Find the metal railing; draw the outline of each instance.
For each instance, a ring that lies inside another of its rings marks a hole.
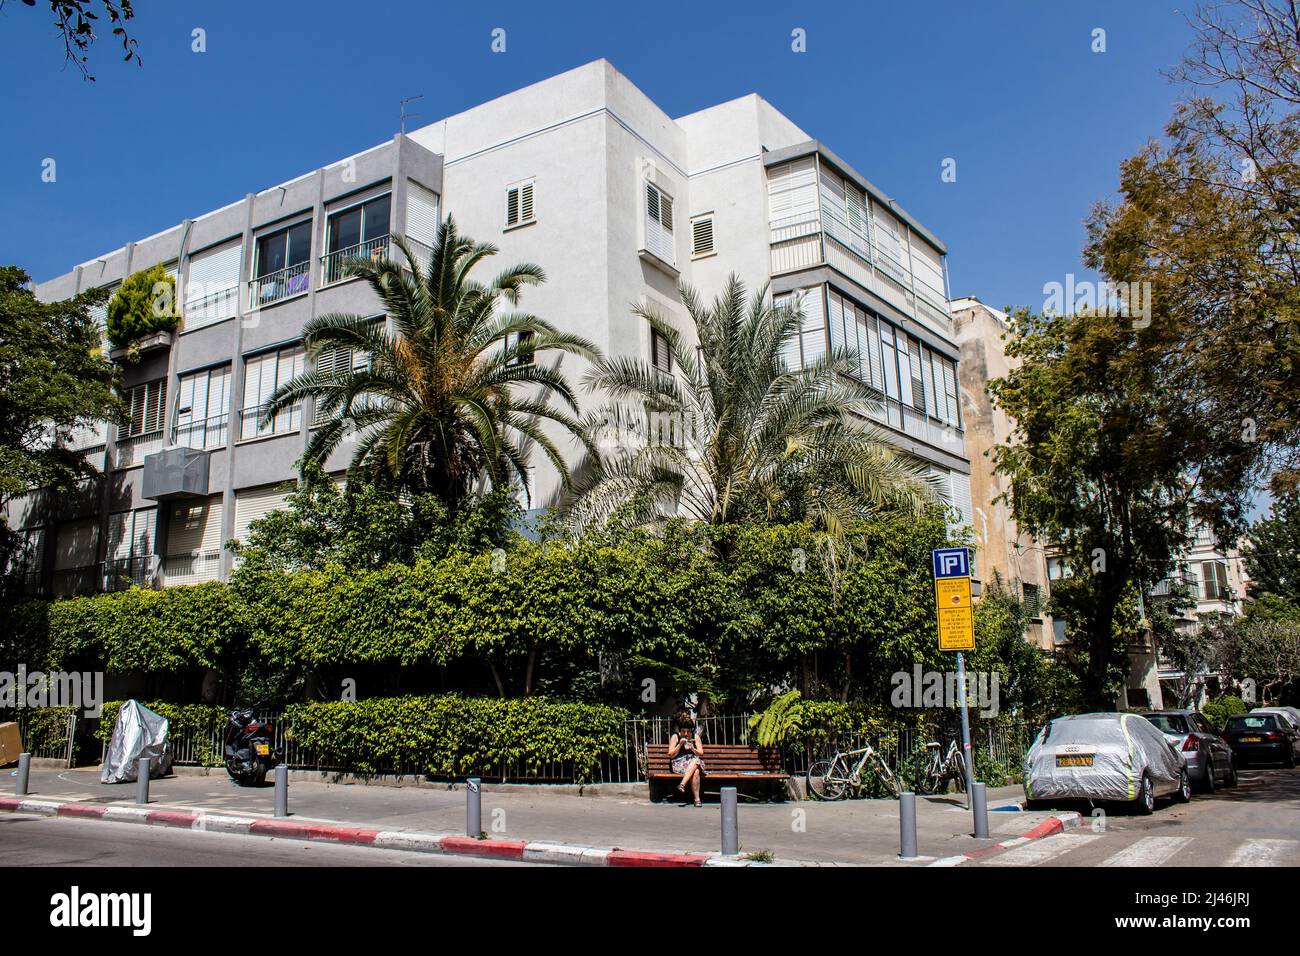
[[[112,458],[114,469],[123,469],[141,465],[147,456],[162,449],[163,445],[163,433],[161,429],[125,438],[119,438],[115,445]]]
[[[98,563],[76,567],[56,569],[53,574],[51,591],[57,597],[63,597],[92,594],[99,591],[101,582]]]
[[[127,558],[110,559],[103,562],[103,572],[102,589],[106,592],[125,590],[133,586],[140,587],[152,587],[158,566],[158,559],[154,554]]]
[[[198,552],[188,555],[167,555],[162,562],[162,583],[167,586],[213,580],[219,578],[221,551],[216,550]]]
[[[222,414],[182,425],[176,425],[173,430],[173,444],[196,449],[218,448],[227,444],[228,436],[229,414]]]
[[[240,411],[240,440],[296,432],[300,430],[302,405],[298,404],[278,412],[267,425],[261,426],[262,406],[245,408]]]
[[[70,708],[22,708],[15,711],[6,711],[0,718],[0,723],[12,719],[17,722],[23,749],[35,758],[61,760],[69,768],[74,767],[78,718],[77,710]]]
[[[341,281],[352,276],[347,267],[348,260],[357,258],[378,261],[389,257],[390,236],[388,234],[321,256],[322,270],[322,285]]]
[[[249,304],[252,309],[268,305],[286,298],[307,292],[310,285],[310,261],[304,261],[272,273],[252,279],[249,285]]]
[[[217,290],[185,304],[184,311],[185,324],[187,328],[195,328],[236,316],[238,309],[239,288],[237,283]]]

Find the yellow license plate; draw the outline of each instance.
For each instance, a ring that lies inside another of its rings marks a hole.
[[[1245,743],[1257,743],[1261,742],[1261,737],[1255,736],[1251,736],[1249,737],[1244,737],[1240,738],[1240,742]]]
[[[255,745],[255,753],[259,756],[264,756],[269,755],[269,744],[264,742],[257,742]]]
[[[1056,767],[1093,767],[1094,755],[1087,754],[1085,755],[1056,755]]]

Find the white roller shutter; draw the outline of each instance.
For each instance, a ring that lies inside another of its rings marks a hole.
[[[951,492],[952,505],[960,511],[962,518],[962,524],[973,527],[974,521],[970,477],[964,474],[953,472],[950,474]]]
[[[185,319],[187,328],[193,328],[235,316],[237,309],[237,297],[242,255],[242,239],[236,239],[197,254],[190,259],[188,282],[186,289]]]
[[[250,524],[273,511],[287,507],[288,498],[293,489],[282,484],[236,491],[235,516],[233,537],[243,543],[248,543]]]
[[[98,520],[93,518],[68,523],[60,526],[57,531],[55,562],[55,570],[68,570],[87,567],[96,563],[98,537]]]
[[[801,336],[803,368],[806,368],[823,358],[826,352],[826,323],[824,311],[822,287],[817,287],[803,290],[802,307],[803,318]]]
[[[768,189],[770,222],[774,228],[782,224],[790,224],[816,219],[818,214],[818,188],[813,157],[806,157],[789,163],[773,167],[768,172]]]
[[[168,557],[184,557],[204,553],[219,552],[222,545],[221,534],[223,504],[220,496],[215,496],[203,501],[192,503],[179,503],[174,506],[170,515],[167,549]]]
[[[439,222],[439,195],[408,179],[406,211],[406,237],[432,247],[435,243]]]
[[[106,560],[124,560],[149,556],[153,553],[157,508],[150,508],[110,515],[109,519]]]

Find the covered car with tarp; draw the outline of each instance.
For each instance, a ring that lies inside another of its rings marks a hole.
[[[1076,800],[1134,802],[1141,813],[1153,811],[1156,798],[1171,795],[1185,802],[1192,794],[1185,759],[1160,730],[1139,714],[1102,712],[1061,717],[1051,720],[1039,733],[1030,748],[1024,763],[1024,787],[1027,804],[1040,805],[1056,800]]]
[[[137,780],[138,760],[148,757],[151,778],[165,775],[171,764],[171,752],[168,740],[169,721],[135,700],[128,700],[121,705],[101,770],[101,783],[133,782]]]

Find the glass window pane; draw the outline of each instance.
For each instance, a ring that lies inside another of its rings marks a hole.
[[[388,235],[389,231],[390,209],[390,196],[385,196],[367,203],[363,206],[364,231],[361,241],[366,242]]]
[[[257,276],[262,277],[282,270],[285,266],[285,249],[286,235],[283,231],[260,238],[258,242],[258,261]]]
[[[311,222],[307,221],[294,226],[288,232],[288,266],[296,265],[307,261],[310,255],[311,229]]]

